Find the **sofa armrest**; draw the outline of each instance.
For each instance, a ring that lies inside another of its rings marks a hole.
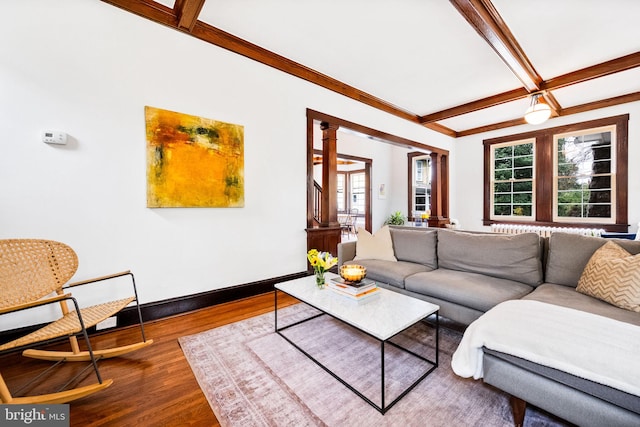
[[[338,252],[338,268],[345,262],[350,261],[354,259],[356,254],[356,241],[348,241],[350,242],[339,243],[337,248]]]

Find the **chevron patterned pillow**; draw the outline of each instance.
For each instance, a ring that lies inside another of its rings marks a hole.
[[[577,286],[576,291],[592,296],[624,309],[640,313],[640,254],[632,255],[613,241],[609,241],[601,247],[592,255],[583,272]]]

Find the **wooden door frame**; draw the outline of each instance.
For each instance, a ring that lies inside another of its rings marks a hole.
[[[325,250],[335,253],[337,244],[340,239],[339,228],[331,227],[314,227],[313,214],[313,198],[314,184],[313,165],[314,149],[313,145],[314,127],[314,122],[321,122],[328,126],[349,129],[365,135],[370,138],[372,143],[387,143],[408,148],[414,148],[422,150],[446,159],[449,154],[448,150],[424,144],[358,124],[307,108],[306,112],[307,122],[307,222],[308,244],[320,250]],[[368,207],[365,219],[365,227],[370,233],[372,228],[371,217],[371,162],[365,162],[366,183],[365,196],[365,203]],[[441,193],[448,206],[448,172],[445,171],[439,184],[446,194]],[[333,197],[338,197],[334,193]]]

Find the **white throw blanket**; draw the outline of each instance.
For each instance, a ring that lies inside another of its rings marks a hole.
[[[483,378],[482,346],[515,356],[636,395],[640,396],[640,327],[601,316],[563,307],[530,300],[515,300],[502,303],[487,312],[468,327],[452,359],[452,369],[458,376]]]

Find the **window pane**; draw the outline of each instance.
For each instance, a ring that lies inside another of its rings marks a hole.
[[[574,203],[581,204],[583,201],[583,195],[582,191],[564,191],[558,193],[558,203]]]
[[[580,184],[577,180],[570,178],[558,178],[557,182],[558,184],[558,191],[570,190],[574,189],[578,189],[582,188],[582,184]]]
[[[513,165],[513,159],[509,158],[505,159],[502,159],[496,160],[494,166],[496,170],[507,169],[511,169]]]
[[[613,196],[611,186],[613,174],[612,165],[612,156],[613,152],[611,142],[612,132],[608,131],[600,132],[594,130],[563,137],[557,140],[557,174],[556,183],[557,193],[555,198],[557,205],[557,216],[571,218],[610,218],[612,210]]]
[[[601,147],[596,146],[592,147],[593,154],[594,160],[606,159],[610,159],[611,157],[611,146],[609,145],[607,146],[599,146]]]
[[[496,194],[494,198],[494,203],[498,204],[501,203],[511,203],[511,194]]]
[[[508,180],[512,178],[512,171],[510,170],[496,170],[494,175],[496,181],[503,180]]]
[[[527,192],[532,192],[533,188],[533,181],[519,181],[513,183],[513,191],[516,192],[524,192],[529,191]]]
[[[611,191],[609,190],[601,190],[599,191],[590,191],[589,193],[588,201],[592,203],[610,203],[611,201]]]
[[[592,171],[594,174],[598,174],[611,173],[612,169],[611,168],[611,160],[607,159],[608,160],[600,160],[594,161]]]
[[[531,156],[527,156],[525,157],[518,157],[514,158],[514,166],[517,167],[531,167],[533,164],[533,157]]]
[[[558,204],[558,210],[557,215],[561,217],[582,217],[582,205]]]
[[[511,206],[509,205],[494,205],[494,215],[501,216],[511,216]]]
[[[495,183],[494,186],[494,193],[505,192],[511,192],[512,190],[512,183],[508,182],[503,182],[501,183]],[[518,184],[520,183],[515,183]]]
[[[513,215],[518,216],[531,216],[532,214],[532,206],[530,205],[517,205],[519,206],[514,206]]]
[[[587,211],[586,216],[593,218],[607,218],[611,216],[611,205],[587,205]]]
[[[513,150],[511,146],[507,147],[497,148],[494,151],[494,155],[495,159],[498,159],[512,156]]]
[[[533,168],[525,168],[521,169],[515,169],[514,172],[514,177],[517,179],[531,179],[533,176]]]
[[[588,188],[593,189],[610,189],[611,187],[611,176],[605,176],[607,175],[603,176],[599,176],[590,178],[587,182],[587,184]]]
[[[513,199],[514,203],[519,204],[526,203],[530,204],[532,201],[532,194],[530,193],[517,193],[513,195]]]
[[[533,156],[533,143],[527,143],[525,144],[521,144],[513,146],[513,152],[514,156],[523,156],[528,155]]]

